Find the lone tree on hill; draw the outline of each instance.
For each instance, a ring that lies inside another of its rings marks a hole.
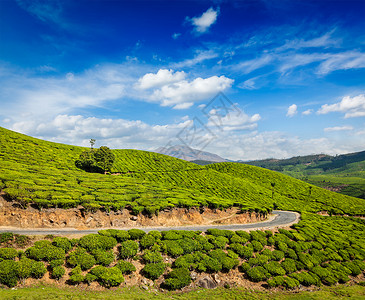
[[[93,149],[93,147],[95,144],[96,140],[94,139],[90,139],[89,143],[90,141],[90,148]]]
[[[97,172],[107,174],[105,173],[110,172],[115,158],[112,152],[107,146],[102,146],[98,149],[92,149],[83,151],[80,155],[78,160],[75,161],[75,165],[79,168],[84,170],[88,172]]]
[[[101,146],[100,148],[95,151],[94,156],[95,161],[97,166],[101,168],[104,172],[104,173],[112,171],[111,170],[111,168],[114,162],[115,157],[111,150],[107,147],[105,146]]]

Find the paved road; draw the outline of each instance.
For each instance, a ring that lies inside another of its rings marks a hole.
[[[224,229],[229,230],[247,230],[266,229],[278,227],[284,227],[299,222],[299,214],[294,212],[284,211],[273,211],[273,216],[270,220],[262,222],[243,224],[221,225],[201,225],[170,227],[135,227],[143,230],[147,232],[154,230],[162,231],[167,230],[196,230],[205,231],[210,228]],[[106,228],[89,229],[85,230],[80,230],[72,228],[68,228],[62,229],[57,228],[47,229],[49,228],[42,229],[38,228],[34,229],[6,228],[0,228],[0,233],[7,232],[11,232],[15,234],[30,235],[45,235],[49,234],[56,235],[84,235],[93,233],[97,233],[98,231]],[[127,230],[132,228],[115,228],[113,229]]]

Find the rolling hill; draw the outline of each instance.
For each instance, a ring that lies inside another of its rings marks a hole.
[[[205,206],[224,209],[234,206],[240,207],[244,210],[253,210],[266,213],[274,208],[288,210],[316,212],[322,210],[340,214],[365,214],[365,201],[328,191],[279,173],[252,166],[235,163],[224,163],[202,166],[158,153],[136,150],[112,150],[116,158],[111,175],[88,173],[77,168],[74,162],[85,148],[54,143],[32,138],[0,127],[0,187],[8,201],[15,201],[24,207],[30,205],[40,208],[46,207],[69,208],[81,205],[88,209],[120,210],[126,207],[136,214],[143,212],[151,214],[168,207],[198,207]]]
[[[302,156],[279,160],[277,159],[270,159],[246,162],[242,163],[261,167],[280,172],[302,180],[320,187],[339,192],[346,195],[365,199],[365,151],[346,154],[335,156],[331,156],[322,154],[318,155]]]

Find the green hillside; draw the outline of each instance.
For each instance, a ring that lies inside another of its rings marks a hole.
[[[143,212],[152,214],[167,207],[177,207],[208,206],[214,208],[224,208],[238,206],[245,210],[253,210],[265,212],[274,208],[314,212],[324,210],[342,214],[365,214],[365,200],[345,196],[324,190],[276,172],[236,163],[224,163],[202,166],[157,153],[135,150],[112,150],[116,158],[112,171],[116,175],[105,175],[86,172],[77,168],[74,162],[85,148],[48,142],[32,138],[0,127],[0,187],[6,194],[7,199],[19,202],[24,207],[31,205],[41,208],[48,207],[70,208],[81,205],[90,210],[98,209],[117,210],[127,207],[135,213]]]
[[[275,159],[270,159],[246,162],[246,164],[257,166],[280,172],[298,179],[300,179],[320,187],[331,189],[346,195],[365,199],[365,151],[335,156],[323,155],[324,154],[316,155],[302,156],[279,160]]]

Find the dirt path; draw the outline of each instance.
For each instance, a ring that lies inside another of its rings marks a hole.
[[[286,227],[299,222],[300,214],[295,212],[285,211],[273,211],[269,219],[266,221],[254,223],[242,224],[218,225],[199,225],[168,227],[155,227],[147,226],[138,228],[148,232],[154,230],[160,231],[175,230],[196,230],[205,231],[210,228],[213,228],[229,230],[258,230],[273,229],[282,227]],[[48,234],[64,236],[75,235],[80,236],[98,232],[100,230],[109,228],[100,228],[81,230],[72,228],[56,229],[43,228],[29,229],[10,227],[0,227],[0,233],[7,232],[11,232],[15,234],[30,235],[46,235]],[[127,230],[132,228],[117,228],[113,227],[112,229]]]

